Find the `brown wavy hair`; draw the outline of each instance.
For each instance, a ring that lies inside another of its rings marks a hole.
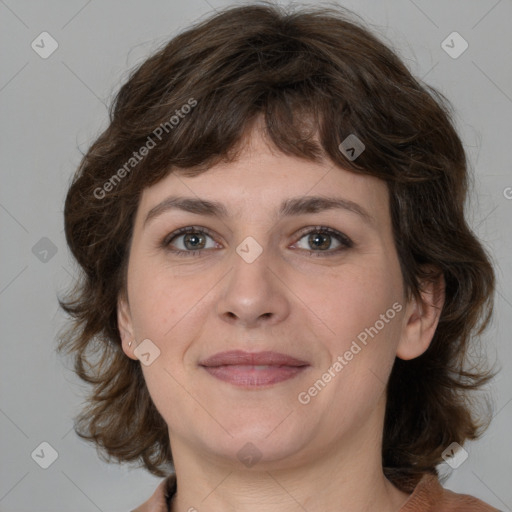
[[[315,162],[325,156],[338,166],[385,180],[388,186],[393,233],[407,296],[420,300],[421,283],[436,276],[426,270],[436,268],[445,278],[445,301],[435,335],[427,351],[413,360],[396,360],[389,380],[382,451],[384,474],[400,489],[426,472],[437,474],[442,452],[451,442],[477,438],[489,424],[489,417],[478,413],[474,393],[493,376],[484,357],[470,354],[492,317],[495,277],[490,257],[465,220],[465,203],[471,182],[464,148],[454,126],[452,106],[442,93],[413,77],[390,44],[371,32],[357,15],[340,7],[303,7],[299,11],[266,3],[226,8],[177,35],[134,70],[119,91],[110,109],[110,124],[87,151],[68,189],[64,211],[66,240],[80,267],[80,278],[59,305],[71,316],[68,328],[59,335],[59,350],[73,355],[75,373],[92,386],[86,405],[74,423],[77,435],[96,444],[102,459],[138,463],[159,477],[173,470],[167,426],[150,398],[139,363],[125,356],[117,323],[117,298],[126,293],[126,273],[135,213],[143,189],[157,183],[178,167],[192,177],[223,161],[235,161],[242,141],[256,119],[263,119],[268,136],[281,152]],[[356,160],[347,159],[338,147],[349,134],[356,134],[366,148]],[[130,160],[150,139],[156,144],[137,162]]]

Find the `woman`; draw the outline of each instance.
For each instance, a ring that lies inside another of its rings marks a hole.
[[[490,321],[495,277],[486,252],[466,223],[464,211],[468,176],[463,146],[450,120],[448,104],[439,93],[414,79],[399,58],[360,23],[340,9],[289,11],[268,4],[229,8],[177,36],[137,69],[117,95],[109,126],[88,151],[69,190],[64,211],[67,242],[83,271],[83,279],[61,305],[75,319],[59,345],[75,355],[77,375],[93,385],[89,403],[76,423],[77,434],[99,446],[107,456],[121,462],[137,462],[165,480],[137,511],[402,511],[497,510],[477,499],[442,489],[436,467],[444,460],[460,463],[464,440],[478,438],[487,424],[468,405],[468,394],[492,378],[486,367],[467,369],[469,348]]]

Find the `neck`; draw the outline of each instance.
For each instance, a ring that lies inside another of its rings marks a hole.
[[[367,512],[377,510],[381,512],[397,512],[409,496],[392,485],[383,475],[381,452],[382,436],[373,434],[382,431],[382,415],[379,406],[370,420],[354,429],[352,433],[336,446],[329,446],[326,451],[315,456],[294,456],[294,460],[261,463],[261,461],[251,468],[241,470],[239,463],[200,453],[193,447],[171,438],[177,478],[178,491],[172,502],[171,512],[200,512],[205,509],[211,512],[251,512],[264,510],[268,512],[290,512],[320,510],[335,510],[341,512]]]

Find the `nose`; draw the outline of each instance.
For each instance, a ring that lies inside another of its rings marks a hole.
[[[272,326],[284,321],[290,312],[289,290],[286,286],[280,269],[275,260],[272,261],[271,251],[265,249],[254,261],[246,260],[237,253],[233,253],[233,264],[221,286],[221,292],[217,304],[217,311],[222,320],[231,324],[248,328],[266,325]]]

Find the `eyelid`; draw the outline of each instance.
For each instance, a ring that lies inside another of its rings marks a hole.
[[[180,228],[175,230],[164,237],[161,244],[166,247],[173,239],[190,232],[202,232],[214,239],[214,234],[207,228],[199,226],[185,226],[187,227]]]
[[[326,233],[330,235],[339,239],[341,243],[345,245],[349,248],[354,246],[354,241],[342,232],[330,227],[322,225],[317,225],[315,226],[309,226],[300,230],[298,235],[294,235],[299,237],[299,241],[304,235],[311,234],[317,232],[322,233]]]
[[[328,256],[338,254],[344,250],[354,247],[354,241],[342,232],[328,226],[319,225],[307,226],[298,231],[294,236],[295,241],[293,245],[299,242],[305,236],[309,234],[320,233],[326,233],[338,240],[342,247],[334,250],[319,251],[304,249],[299,250],[305,251],[313,255]],[[211,238],[215,241],[216,236],[208,228],[200,226],[185,226],[167,234],[159,244],[162,248],[176,255],[194,255],[200,252],[206,252],[206,249],[200,249],[187,251],[179,249],[169,249],[170,242],[174,239],[189,233],[203,233]]]

